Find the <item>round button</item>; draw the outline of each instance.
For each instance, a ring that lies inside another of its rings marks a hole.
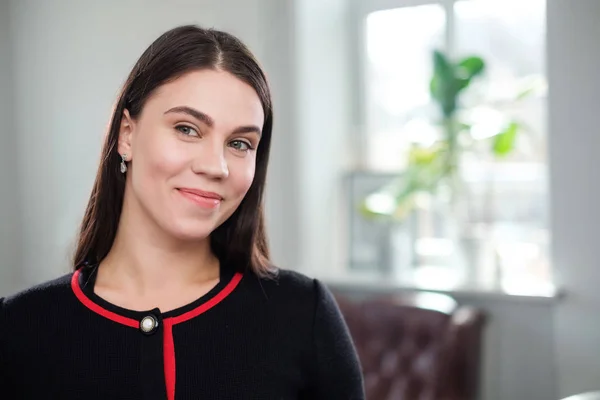
[[[154,332],[158,326],[158,320],[153,315],[149,315],[145,317],[140,321],[140,329],[143,333],[148,334],[150,334]]]

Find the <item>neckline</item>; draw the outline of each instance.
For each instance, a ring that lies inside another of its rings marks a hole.
[[[208,310],[221,301],[234,290],[242,277],[242,273],[222,265],[220,269],[220,275],[219,282],[205,294],[192,302],[163,313],[158,307],[148,310],[131,310],[109,302],[94,292],[98,265],[83,265],[75,271],[72,281],[72,287],[76,295],[82,303],[94,311],[112,320],[131,326],[133,320],[138,321],[150,314],[156,315],[163,319],[172,319],[175,324],[192,318]]]

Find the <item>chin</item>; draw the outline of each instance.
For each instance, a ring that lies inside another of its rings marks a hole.
[[[209,237],[212,232],[216,227],[211,223],[195,221],[185,221],[187,222],[172,225],[167,229],[167,233],[171,236],[182,241],[201,241]]]

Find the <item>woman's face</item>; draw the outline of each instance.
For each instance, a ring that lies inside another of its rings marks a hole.
[[[141,113],[136,120],[132,120],[126,110],[123,120],[119,141],[119,154],[127,154],[128,164],[126,197],[131,206],[150,218],[159,228],[178,239],[189,240],[203,239],[231,216],[244,198],[253,181],[256,161],[256,149],[259,143],[264,119],[264,114],[260,100],[253,88],[228,72],[209,70],[201,70],[188,73],[177,79],[158,88],[147,101]]]

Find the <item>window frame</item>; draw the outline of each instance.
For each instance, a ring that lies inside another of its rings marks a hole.
[[[352,106],[354,118],[352,124],[356,127],[355,131],[358,135],[353,142],[358,146],[353,152],[359,158],[357,165],[366,166],[366,155],[361,150],[367,147],[370,134],[367,127],[366,103],[367,85],[366,79],[367,61],[366,45],[365,41],[366,19],[369,14],[379,11],[428,5],[442,5],[446,14],[446,21],[445,38],[443,50],[447,54],[452,55],[454,51],[454,38],[455,16],[453,11],[454,5],[458,0],[350,0],[350,39],[355,45],[351,47],[351,62],[355,96]]]

